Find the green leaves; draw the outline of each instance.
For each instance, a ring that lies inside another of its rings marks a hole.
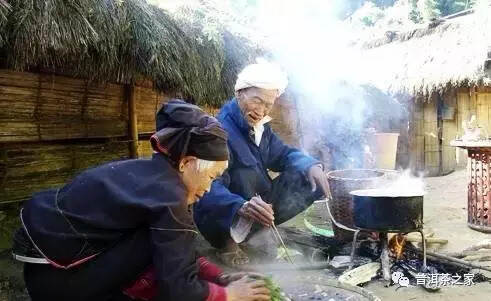
[[[281,290],[273,281],[271,277],[267,277],[263,280],[266,282],[266,287],[270,290],[271,294],[271,301],[284,301],[286,300],[283,295],[282,296]]]

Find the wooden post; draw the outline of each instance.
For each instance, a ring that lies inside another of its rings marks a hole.
[[[417,163],[417,158],[418,158],[417,154],[418,148],[417,150],[416,133],[416,126],[418,126],[415,114],[416,106],[416,101],[415,97],[412,97],[407,100],[408,114],[408,161],[408,167],[412,173],[416,174],[418,164]]]
[[[440,177],[443,173],[443,104],[444,106],[442,95],[438,92],[436,92],[437,104],[437,119],[438,141],[438,147],[439,163],[438,174]]]
[[[129,118],[128,131],[128,135],[130,138],[130,158],[139,158],[138,143],[138,133],[137,118],[136,105],[135,94],[133,85],[125,85],[125,95],[128,105],[128,114]]]

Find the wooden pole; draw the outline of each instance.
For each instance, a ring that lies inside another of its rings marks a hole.
[[[443,173],[443,104],[444,106],[443,101],[442,95],[438,92],[436,92],[437,104],[437,115],[438,147],[439,163],[438,174],[440,177]]]
[[[408,125],[409,123],[408,132],[408,168],[414,173],[416,173],[418,167],[417,160],[417,154],[418,150],[416,140],[416,128],[418,120],[416,120],[415,112],[417,104],[416,99],[413,97],[407,100],[408,112],[409,110],[408,119]]]
[[[138,132],[137,119],[136,104],[134,86],[132,85],[125,85],[125,95],[128,102],[128,112],[129,120],[128,129],[130,140],[130,158],[139,158],[138,143]]]
[[[491,268],[484,266],[476,264],[474,264],[470,262],[456,258],[442,254],[441,254],[428,251],[426,252],[429,257],[431,257],[436,258],[447,262],[458,266],[471,268],[474,269],[480,269],[484,270],[489,271],[491,272]],[[422,253],[422,250],[418,249],[417,248],[418,252]]]
[[[448,242],[448,240],[447,239],[429,238],[425,238],[426,242],[432,244],[430,243],[443,244],[447,244]],[[406,237],[406,241],[411,242],[421,243],[422,241],[421,237]]]

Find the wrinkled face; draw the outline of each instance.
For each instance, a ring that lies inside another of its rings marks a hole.
[[[259,88],[251,87],[253,88],[248,88],[238,91],[236,96],[238,100],[239,106],[245,118],[250,126],[254,126],[255,125],[266,116],[269,114],[278,95],[278,90],[268,90]]]
[[[188,191],[187,200],[188,206],[198,201],[204,194],[210,190],[211,183],[224,172],[228,165],[228,161],[218,161],[212,162],[211,167],[206,166],[199,168],[198,159],[193,156],[185,156],[179,163],[178,168],[182,179]]]

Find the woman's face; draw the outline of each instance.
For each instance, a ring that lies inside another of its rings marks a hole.
[[[203,168],[198,171],[198,159],[193,156],[185,156],[179,163],[178,167],[181,174],[181,177],[188,191],[187,200],[188,206],[198,201],[204,194],[210,190],[211,184],[217,177],[221,176],[227,167],[229,161],[215,161],[213,165],[209,168]]]

